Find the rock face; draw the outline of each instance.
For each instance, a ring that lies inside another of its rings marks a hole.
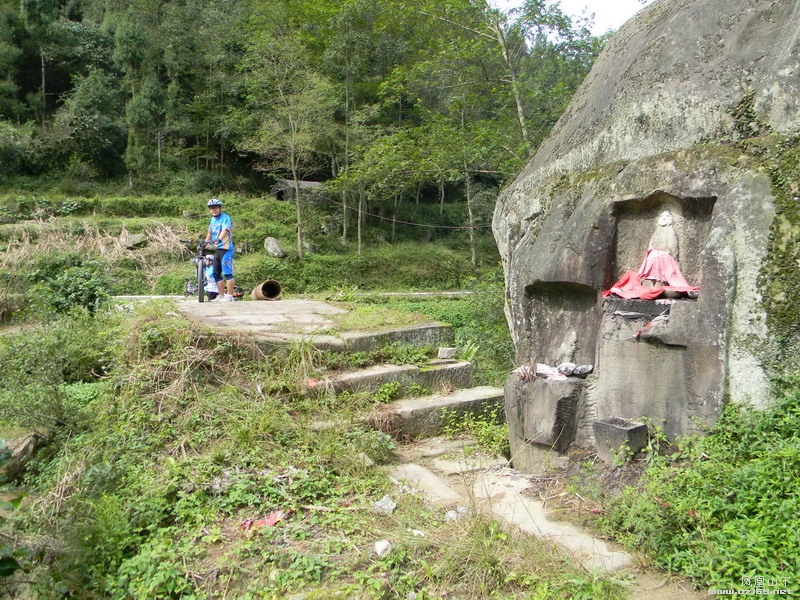
[[[770,229],[776,214],[770,175],[752,155],[741,150],[741,139],[800,131],[800,4],[793,0],[659,0],[643,10],[615,34],[548,139],[518,178],[501,194],[492,225],[506,272],[507,315],[515,343],[517,364],[592,364],[596,368],[585,380],[567,382],[510,375],[505,390],[512,446],[518,468],[535,467],[535,444],[562,449],[573,441],[588,447],[594,443],[592,422],[605,418],[639,419],[647,417],[672,437],[695,431],[698,423],[712,423],[728,399],[760,405],[767,399],[768,382],[764,364],[774,355],[758,283],[770,246]],[[639,270],[665,209],[672,215],[668,240],[687,282],[701,287],[697,298],[645,300],[601,296],[626,272]]]

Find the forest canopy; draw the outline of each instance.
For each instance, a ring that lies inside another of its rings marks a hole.
[[[342,237],[346,241],[351,213],[397,215],[400,204],[466,204],[463,227],[487,227],[498,188],[518,173],[557,120],[605,41],[590,34],[587,21],[575,22],[545,0],[528,0],[506,13],[481,0],[0,0],[0,186],[10,189],[40,185],[42,181],[72,182],[75,194],[92,195],[89,184],[115,185],[129,193],[265,192],[277,181],[324,180],[335,202],[342,205]]]
[[[268,177],[338,178],[343,186],[363,186],[374,194],[414,193],[418,188],[461,180],[468,171],[473,178],[500,181],[517,172],[562,111],[599,51],[602,40],[591,36],[585,22],[576,25],[556,7],[532,0],[508,14],[477,0],[179,0],[8,0],[0,2],[0,143],[2,178],[71,171],[95,178],[123,178],[135,187],[166,173],[193,172],[201,183],[220,178],[243,185],[257,174]]]

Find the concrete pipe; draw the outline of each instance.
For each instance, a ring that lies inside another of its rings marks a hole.
[[[282,288],[279,282],[272,280],[268,280],[256,286],[251,292],[251,298],[254,300],[279,300],[282,293]]]

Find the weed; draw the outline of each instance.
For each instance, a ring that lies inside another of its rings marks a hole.
[[[410,365],[423,366],[427,363],[434,352],[433,348],[412,345],[399,342],[394,342],[376,352],[376,355],[382,357],[388,362],[398,365]]]
[[[375,462],[379,464],[386,463],[392,456],[396,446],[392,437],[385,433],[377,430],[356,430],[344,434],[348,444],[354,451],[363,452],[367,455]]]
[[[392,381],[381,385],[379,389],[373,393],[374,400],[379,403],[389,403],[396,399],[400,396],[402,384],[398,381]]]
[[[508,427],[501,413],[502,407],[496,406],[492,407],[485,407],[478,413],[466,412],[460,413],[453,409],[443,408],[441,415],[443,433],[451,438],[463,434],[469,434],[474,438],[479,448],[493,456],[499,456],[510,457],[510,448],[508,438]]]
[[[634,454],[626,440],[618,449],[611,449],[612,457],[612,465],[619,468],[624,467],[632,458]]]
[[[793,542],[794,514],[800,507],[800,462],[800,446],[796,433],[800,425],[800,381],[793,376],[781,379],[778,395],[769,409],[763,412],[730,403],[706,437],[685,440],[670,461],[662,460],[651,462],[638,488],[628,490],[608,508],[605,527],[623,541],[653,557],[660,566],[672,572],[679,572],[708,587],[740,587],[742,573],[791,573],[800,559],[800,552]]]
[[[323,356],[322,352],[314,347],[313,339],[302,337],[292,338],[289,344],[288,352],[285,358],[282,375],[285,380],[294,382],[296,389],[301,389],[306,381],[307,381],[315,374],[316,370],[322,363]]]
[[[463,360],[469,362],[473,362],[478,354],[480,346],[471,340],[466,340],[463,344],[459,349],[459,357]]]

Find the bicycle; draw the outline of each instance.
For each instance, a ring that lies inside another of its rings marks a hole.
[[[185,279],[184,284],[184,298],[197,294],[198,302],[204,302],[206,293],[205,260],[207,256],[213,256],[214,252],[212,245],[204,240],[200,240],[197,244],[196,253],[192,260],[195,266],[195,275],[194,279],[190,278]],[[180,240],[183,244],[190,245],[195,242],[191,240]]]
[[[207,280],[205,273],[206,266],[204,261],[210,257],[214,258],[215,246],[212,242],[201,240],[197,243],[196,255],[192,259],[195,265],[195,274],[194,278],[188,278],[184,280],[184,296],[185,298],[196,294],[199,302],[205,302]],[[244,295],[243,291],[239,286],[235,286],[233,296],[234,300],[242,300]],[[195,240],[179,240],[188,246],[195,244]]]

